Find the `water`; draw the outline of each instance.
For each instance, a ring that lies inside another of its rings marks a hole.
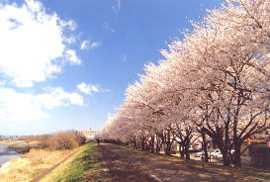
[[[0,144],[0,166],[9,161],[11,159],[20,157],[18,156],[20,155],[16,152],[17,151],[11,150],[6,146]]]

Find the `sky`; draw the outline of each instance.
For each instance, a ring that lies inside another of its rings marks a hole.
[[[187,29],[192,29],[190,21],[199,21],[206,15],[206,9],[212,9],[220,6],[222,1],[216,0],[192,0],[188,1],[180,0],[16,0],[0,0],[0,131],[0,135],[29,135],[42,134],[73,129],[82,130],[92,129],[96,130],[100,129],[110,115],[114,113],[116,108],[120,106],[125,97],[124,93],[128,85],[133,83],[143,71],[144,64],[151,62],[157,63],[162,57],[159,50],[166,49],[168,44],[175,39],[183,39],[183,32]]]

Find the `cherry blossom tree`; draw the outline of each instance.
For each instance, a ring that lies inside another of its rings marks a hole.
[[[136,148],[148,149],[154,152],[159,152],[162,145],[167,155],[171,154],[173,142],[177,142],[181,147],[180,155],[189,159],[189,146],[200,132],[203,142],[207,161],[206,137],[210,137],[220,150],[223,156],[223,165],[241,167],[241,146],[248,138],[257,137],[261,134],[269,135],[270,121],[270,26],[270,0],[228,0],[220,9],[211,10],[201,23],[193,23],[193,31],[185,33],[184,41],[176,40],[169,45],[167,50],[161,50],[164,59],[159,61],[158,66],[152,63],[145,65],[145,74],[140,76],[139,80],[127,88],[125,101],[101,132],[101,136],[115,140],[130,143]],[[234,154],[230,151],[234,149]]]

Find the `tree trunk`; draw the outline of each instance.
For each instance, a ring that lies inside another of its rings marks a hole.
[[[185,157],[185,152],[183,144],[181,142],[177,142],[179,145],[179,152],[181,159],[184,159]]]
[[[222,133],[223,133],[222,128],[216,128],[216,133],[212,133],[208,131],[208,135],[212,138],[213,142],[217,145],[221,152],[223,156],[223,165],[229,167],[231,167],[231,162],[232,162],[230,157],[228,151],[229,148],[227,148],[228,146],[224,144],[224,142],[222,136],[223,136]]]
[[[155,139],[153,135],[151,138],[151,144],[150,145],[151,149],[151,153],[154,153],[155,151]]]
[[[189,149],[190,143],[189,139],[187,139],[185,147],[185,155],[186,159],[190,160],[190,156]]]
[[[223,151],[221,151],[223,156],[223,165],[229,167],[231,167],[231,161],[229,156],[227,152]]]
[[[145,138],[143,136],[141,139],[141,146],[142,150],[145,150]]]
[[[158,141],[156,144],[156,153],[158,154],[160,151],[161,146],[158,144]]]
[[[203,141],[203,145],[204,157],[205,155],[204,160],[205,162],[209,162],[209,158],[207,148],[206,134],[202,132],[201,134],[202,136]]]
[[[136,139],[134,140],[134,144],[136,151],[138,148],[138,147]]]
[[[154,151],[158,154],[160,151],[163,144],[162,141],[158,136],[157,134],[156,137],[156,151]]]
[[[180,150],[180,154],[182,160],[183,159],[185,158],[185,154],[184,150]]]
[[[168,141],[166,144],[165,153],[165,155],[171,156],[171,146]]]
[[[234,167],[239,168],[241,168],[242,167],[241,162],[241,144],[237,144],[235,147],[235,153],[233,154],[234,158],[233,160],[234,166]]]

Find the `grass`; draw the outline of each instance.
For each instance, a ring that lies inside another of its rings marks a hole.
[[[30,152],[16,159],[12,159],[10,162],[3,166],[0,170],[0,181],[3,182],[28,182],[32,179],[36,177],[38,175],[44,172],[54,165],[61,161],[64,158],[72,152],[72,151],[69,150],[63,151],[47,150],[43,149],[44,150],[36,149],[31,149]]]
[[[8,148],[12,150],[14,150],[19,153],[21,154],[25,154],[29,152],[31,148],[32,147],[28,145],[24,145],[10,144],[12,145],[8,145]]]
[[[55,169],[55,170],[44,178],[41,182],[87,182],[104,181],[108,181],[110,177],[110,176],[107,171],[108,171],[104,164],[104,161],[100,161],[99,159],[99,155],[100,155],[97,148],[95,147],[94,143],[88,143],[80,148],[78,153],[73,156],[68,160]]]
[[[0,144],[2,145],[6,145],[6,146],[18,143],[22,142],[24,141],[10,140],[0,140]]]
[[[5,140],[0,140],[0,144],[3,145],[7,146],[8,148],[17,152],[20,154],[24,154],[28,153],[31,149],[40,148],[37,144],[37,142],[27,143],[25,141],[16,139],[7,139]]]

